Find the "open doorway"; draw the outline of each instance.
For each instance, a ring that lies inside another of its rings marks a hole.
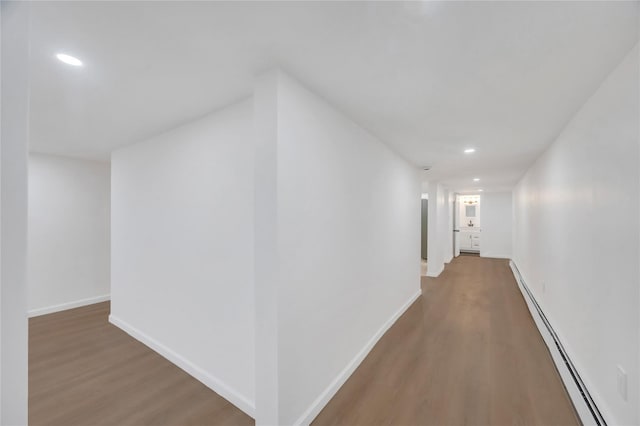
[[[452,232],[453,243],[452,241],[453,255],[452,253],[454,259],[460,255],[459,242],[459,221],[458,214],[459,196],[456,192],[453,196],[453,201],[451,204],[451,208],[450,215],[452,226],[453,234]]]
[[[481,195],[457,195],[455,203],[454,226],[454,254],[456,257],[460,255],[466,255],[479,256],[481,245]]]
[[[46,154],[31,150],[28,159],[28,249],[27,264],[28,314],[30,318],[110,300],[110,165],[108,160],[84,159],[75,157]]]
[[[428,194],[423,192],[421,199],[421,276],[426,276],[427,270],[428,237]]]

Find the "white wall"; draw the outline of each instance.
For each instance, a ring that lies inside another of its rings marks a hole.
[[[482,225],[481,230],[480,255],[483,257],[511,259],[512,253],[512,192],[487,192],[481,196],[481,215]]]
[[[2,2],[0,6],[1,24],[1,69],[0,182],[0,414],[0,425],[25,425],[27,421],[28,335],[26,275],[27,205],[28,100],[29,96],[28,68],[29,36],[29,4],[21,2]]]
[[[439,216],[439,210],[438,206],[443,200],[441,193],[443,187],[436,182],[429,182],[427,185],[427,191],[429,200],[428,209],[428,220],[427,225],[428,235],[427,258],[427,276],[437,277],[442,271],[444,267],[444,260],[442,256],[442,250],[440,245],[438,228]]]
[[[386,329],[420,293],[420,203],[421,195],[418,171],[392,152],[382,143],[324,101],[284,75],[277,73],[270,87],[257,88],[277,97],[277,138],[272,142],[277,144],[277,207],[277,257],[278,261],[277,316],[277,362],[278,424],[309,423],[339,388]],[[263,157],[274,161],[272,152]],[[266,422],[259,417],[258,424]]]
[[[31,315],[43,314],[108,299],[110,288],[110,169],[109,163],[38,154],[30,154],[29,160],[28,269],[28,307]]]
[[[254,193],[253,184],[252,101],[244,101],[168,132],[114,152],[112,156],[112,322],[153,348],[251,415],[254,409],[254,354],[253,219]]]
[[[444,264],[450,262],[453,256],[453,224],[451,215],[453,210],[451,203],[453,194],[441,184],[437,182],[429,182],[428,187],[429,200],[428,214],[429,212],[428,229],[428,243],[427,276],[436,277],[440,275],[444,268]]]
[[[638,46],[606,80],[567,125],[559,137],[526,174],[514,191],[514,260],[564,344],[582,377],[609,424],[636,424],[640,423],[639,406],[639,290],[639,158]],[[622,366],[628,376],[628,401],[623,400],[617,390],[617,366]]]

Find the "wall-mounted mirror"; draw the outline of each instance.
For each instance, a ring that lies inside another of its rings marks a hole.
[[[465,213],[466,217],[470,218],[471,217],[476,217],[476,206],[474,205],[467,205],[469,206],[465,206]]]

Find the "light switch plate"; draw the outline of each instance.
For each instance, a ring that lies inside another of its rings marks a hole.
[[[623,368],[619,365],[617,367],[617,381],[618,391],[620,395],[624,401],[627,401],[627,374]]]

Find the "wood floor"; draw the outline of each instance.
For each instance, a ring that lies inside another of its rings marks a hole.
[[[437,279],[422,277],[423,294],[384,336],[361,365],[314,421],[313,425],[574,425],[579,422],[546,347],[530,315],[514,280],[506,260],[461,256],[453,261]]]
[[[513,279],[507,261],[462,255],[449,265],[438,279],[422,277],[423,294],[385,335],[353,375],[314,421],[313,425],[500,425],[574,425],[579,423],[556,370]],[[109,303],[95,305],[30,319],[29,421],[31,425],[252,425],[254,421],[222,398],[157,354],[108,323]]]
[[[29,322],[29,425],[89,426],[94,425],[253,425],[254,421],[240,410],[159,355],[108,323],[109,302],[33,318]]]

